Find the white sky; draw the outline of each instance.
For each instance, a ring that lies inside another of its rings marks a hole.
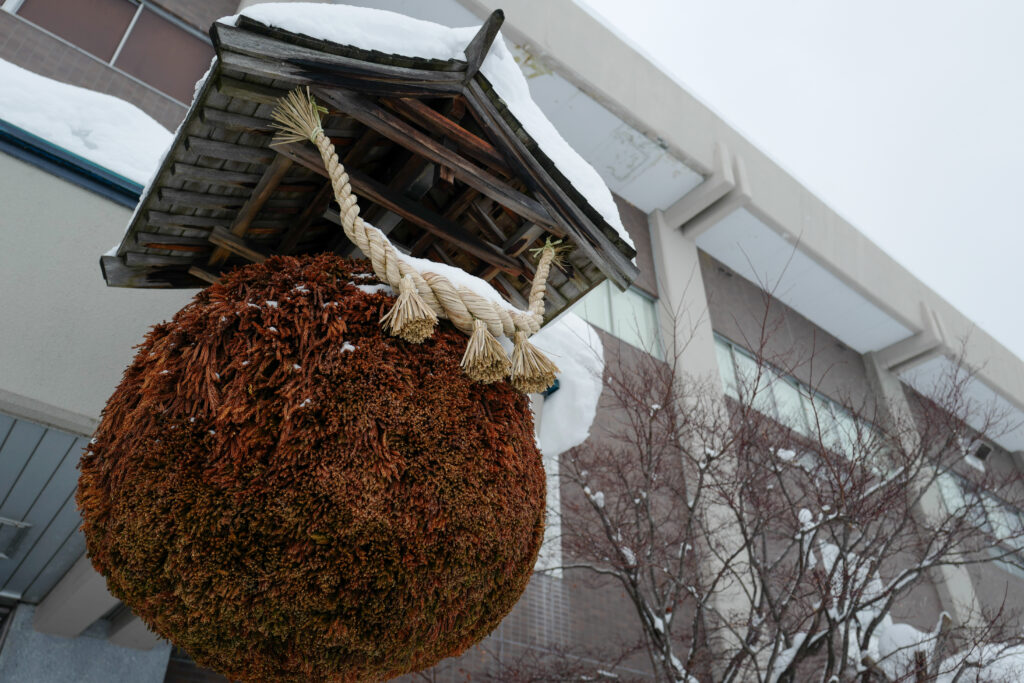
[[[1015,353],[1024,359],[1024,318],[1021,302],[1024,274],[1024,0],[706,0],[577,0],[607,22],[913,273]]]

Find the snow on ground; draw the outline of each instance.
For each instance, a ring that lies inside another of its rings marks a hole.
[[[137,183],[146,185],[173,138],[172,134],[140,109],[116,97],[59,82],[32,72],[0,59],[0,118],[85,159]]]
[[[451,28],[387,11],[344,5],[288,2],[284,3],[260,4],[244,9],[241,14],[262,23],[296,33],[368,50],[434,59],[465,59],[464,49],[478,31],[477,27]],[[632,240],[623,226],[611,194],[598,172],[565,141],[530,96],[527,82],[499,33],[480,70],[494,87],[515,117],[572,184],[616,231],[626,243],[632,245]],[[236,15],[219,20],[224,23],[236,23]]]

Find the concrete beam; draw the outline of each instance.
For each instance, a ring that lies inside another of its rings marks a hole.
[[[875,357],[882,367],[895,373],[901,370],[905,370],[924,362],[942,353],[944,348],[948,347],[942,324],[937,313],[925,304],[921,303],[922,330],[914,335],[875,352]]]
[[[33,620],[34,629],[42,633],[75,638],[94,622],[115,607],[120,602],[107,591],[105,579],[95,571],[87,556],[83,554],[36,608]]]
[[[682,230],[689,239],[693,240],[735,211],[748,205],[751,201],[751,190],[744,163],[742,159],[736,157],[731,160],[735,182],[734,188],[683,226]]]
[[[112,623],[108,634],[108,641],[120,646],[140,650],[150,650],[162,641],[161,637],[151,631],[145,623],[130,610],[126,610],[123,614],[119,615]]]
[[[724,144],[719,143],[716,147],[714,161],[714,170],[704,181],[687,193],[664,211],[664,219],[669,225],[683,226],[723,197],[736,186],[731,155]]]

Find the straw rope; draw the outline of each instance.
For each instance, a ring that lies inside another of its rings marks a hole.
[[[527,342],[527,338],[539,330],[543,322],[546,282],[552,263],[558,255],[560,248],[550,241],[538,250],[539,258],[526,311],[512,310],[463,286],[457,286],[441,274],[422,272],[403,260],[383,232],[363,221],[348,175],[332,143],[321,127],[319,107],[308,91],[297,89],[282,98],[273,116],[279,131],[273,144],[284,144],[308,140],[314,143],[326,168],[339,209],[340,220],[344,233],[368,258],[377,277],[400,293],[395,306],[382,320],[382,325],[391,333],[417,343],[429,336],[437,318],[448,319],[458,329],[471,337],[462,365],[471,377],[483,382],[497,381],[512,371],[512,383],[522,391],[541,391],[551,385],[558,370],[541,352]],[[495,340],[480,337],[485,332],[495,337],[504,335],[516,342],[512,363]]]

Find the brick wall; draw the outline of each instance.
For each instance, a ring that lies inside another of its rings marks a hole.
[[[150,88],[135,81],[74,47],[39,30],[16,16],[0,10],[0,58],[39,74],[63,82],[116,96],[136,105],[170,130],[176,129],[187,109]]]
[[[239,4],[238,0],[153,0],[153,4],[157,5],[186,23],[204,32],[208,31],[211,24],[220,17],[235,14]]]

